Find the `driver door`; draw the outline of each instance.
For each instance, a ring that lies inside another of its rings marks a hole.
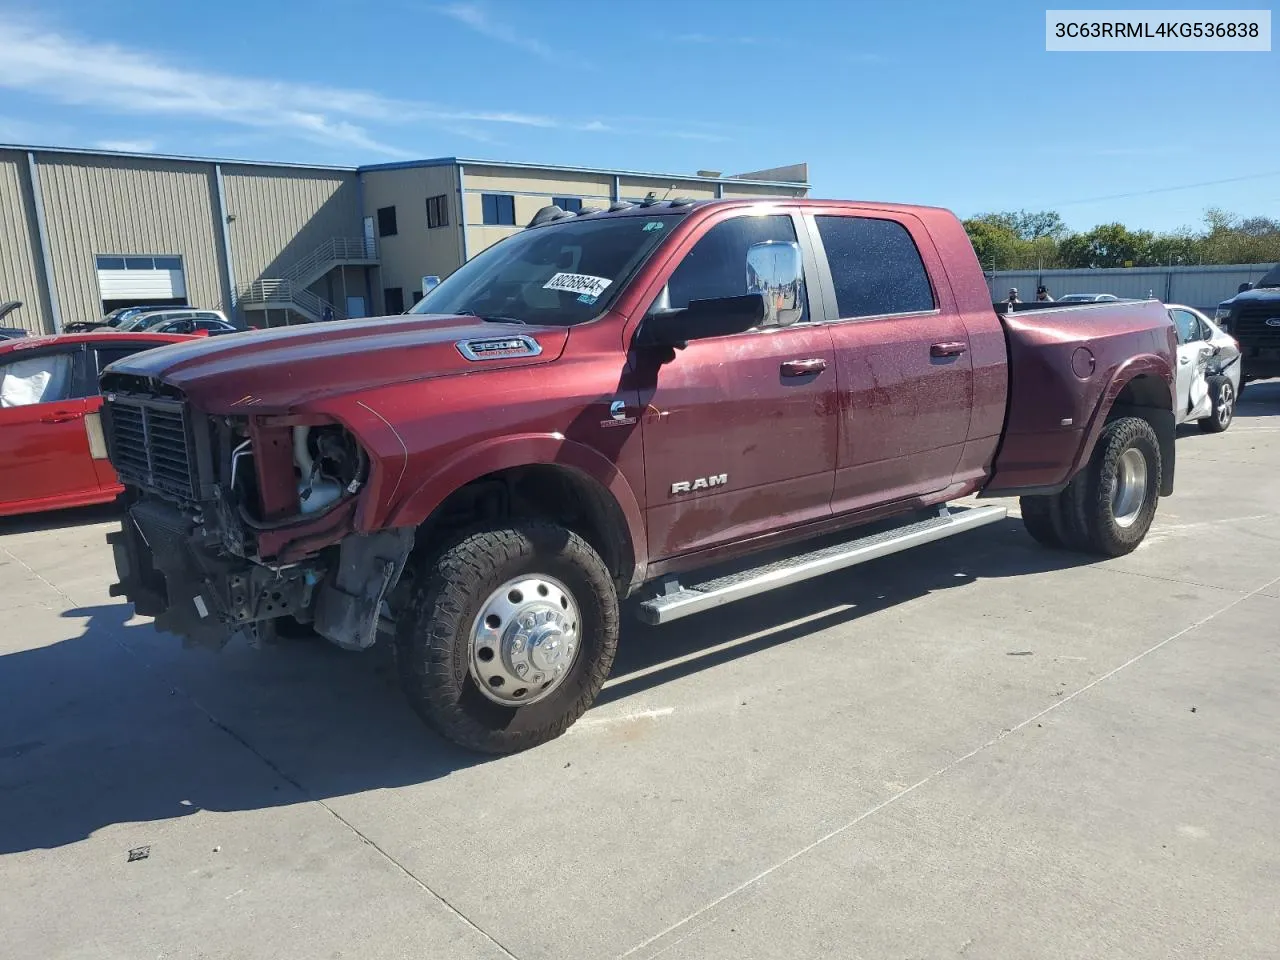
[[[0,355],[0,463],[0,515],[61,506],[97,496],[100,489],[84,420],[98,399],[85,397],[76,384],[84,377],[77,366],[83,362],[84,350],[78,345],[36,349],[25,349]]]
[[[829,516],[836,454],[836,400],[835,357],[828,326],[811,323],[806,290],[799,296],[804,309],[790,325],[766,325],[746,332],[692,340],[665,362],[641,362],[640,390],[649,547],[652,559],[663,559],[749,538]],[[763,216],[737,215],[713,223],[675,267],[659,299],[664,307],[683,308],[691,301],[749,294],[748,247],[767,241],[797,242],[796,224],[790,214]]]

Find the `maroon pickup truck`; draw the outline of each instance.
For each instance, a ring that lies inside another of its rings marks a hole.
[[[113,541],[119,582],[113,589],[164,630],[218,646],[239,631],[258,643],[300,629],[352,650],[392,637],[404,690],[425,721],[448,738],[484,752],[517,751],[559,735],[591,705],[612,666],[623,599],[656,624],[1002,519],[1001,505],[945,506],[960,497],[1019,495],[1028,531],[1042,543],[1114,557],[1136,547],[1173,482],[1175,330],[1159,303],[1107,303],[1007,312],[993,303],[969,241],[954,215],[936,208],[807,200],[694,202],[675,199],[574,214],[548,207],[527,228],[480,253],[428,294],[409,315],[290,328],[162,348],[113,364],[102,377],[109,456],[131,493],[128,517]]]

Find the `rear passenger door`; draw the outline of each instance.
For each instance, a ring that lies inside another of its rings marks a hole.
[[[833,513],[838,514],[944,490],[952,483],[969,431],[973,397],[973,377],[968,335],[944,278],[941,262],[922,223],[907,213],[807,214],[822,271],[823,300],[836,354],[839,441],[832,502]]]

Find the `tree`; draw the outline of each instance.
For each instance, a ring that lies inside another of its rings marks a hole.
[[[1120,223],[1098,225],[1087,233],[1069,235],[1059,245],[1059,255],[1068,267],[1106,268],[1151,263],[1151,250],[1154,234],[1144,231],[1130,231]]]
[[[972,218],[962,222],[984,270],[1013,269],[1016,265],[1016,250],[1019,238],[1007,226],[993,222],[985,218]]]

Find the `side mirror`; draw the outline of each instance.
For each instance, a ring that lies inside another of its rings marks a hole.
[[[784,241],[767,241],[753,244],[748,248],[746,257],[747,289],[762,296],[765,303],[764,326],[785,326],[795,323],[803,314],[805,298],[802,255],[799,243]]]
[[[1238,287],[1237,293],[1242,293],[1253,289],[1253,282],[1242,282]]]
[[[765,297],[756,293],[743,296],[692,300],[686,308],[657,308],[644,318],[637,335],[637,343],[646,346],[682,348],[691,340],[704,339],[741,333],[761,325],[766,317]]]

